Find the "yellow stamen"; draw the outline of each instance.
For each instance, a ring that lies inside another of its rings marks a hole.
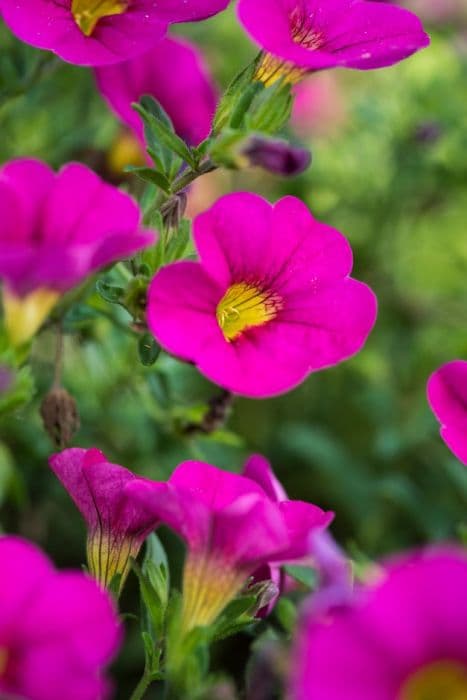
[[[101,528],[89,534],[87,542],[87,558],[89,570],[92,576],[104,587],[109,587],[116,576],[120,576],[119,591],[121,591],[130,570],[131,564],[131,558],[135,559],[139,553],[140,543],[129,537],[123,537],[119,538],[103,532]]]
[[[0,677],[5,674],[7,668],[9,657],[9,653],[7,649],[3,647],[0,647]]]
[[[217,618],[230,601],[239,593],[248,576],[242,572],[228,567],[224,563],[201,556],[190,555],[187,559],[184,569],[183,580],[183,594],[182,627],[185,634],[196,627],[210,626]]]
[[[6,289],[3,290],[3,302],[6,331],[11,341],[14,346],[19,346],[28,341],[36,332],[40,327],[60,297],[59,292],[46,288],[40,288],[24,297],[19,297],[12,293]]]
[[[72,0],[72,13],[76,23],[85,36],[91,36],[99,20],[105,17],[122,14],[128,9],[128,0]]]
[[[282,299],[276,293],[262,290],[257,286],[243,282],[232,285],[217,306],[216,314],[218,323],[227,341],[233,341],[248,329],[260,326],[275,318],[283,305]]]
[[[447,661],[441,661],[422,668],[412,675],[404,685],[398,697],[398,700],[467,700],[467,667],[460,663]]]
[[[276,57],[271,54],[264,54],[259,63],[253,78],[267,87],[270,87],[283,77],[285,83],[293,85],[298,83],[307,74],[307,69],[297,66],[292,63]]]

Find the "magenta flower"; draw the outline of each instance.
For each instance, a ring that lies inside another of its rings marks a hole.
[[[292,700],[393,700],[462,699],[467,697],[467,561],[465,550],[452,547],[441,547],[398,559],[385,567],[379,580],[360,591],[352,607],[343,609],[331,618],[318,623],[312,618],[303,622],[294,658]]]
[[[427,388],[428,400],[435,415],[441,424],[440,434],[447,446],[463,464],[467,465],[467,361],[456,360],[444,365],[430,377]]]
[[[0,0],[0,14],[13,33],[25,42],[42,49],[51,50],[64,60],[74,64],[94,66],[115,63],[129,59],[150,49],[163,38],[170,23],[197,21],[218,13],[227,7],[229,0],[131,0],[14,0]]]
[[[302,202],[292,197],[286,197],[273,206],[260,197],[249,193],[238,193],[222,197],[209,211],[197,217],[194,223],[194,236],[201,262],[177,262],[160,270],[151,284],[148,301],[148,324],[155,337],[167,351],[195,364],[208,378],[235,393],[257,398],[275,395],[295,387],[312,372],[334,365],[356,353],[363,345],[374,324],[376,316],[376,298],[367,286],[350,278],[352,255],[349,244],[339,232],[315,220]]]
[[[247,31],[266,53],[258,64],[256,79],[268,85],[283,77],[290,83],[298,82],[307,72],[340,66],[364,70],[389,66],[407,57],[429,44],[429,38],[425,32],[419,19],[409,11],[395,6],[363,0],[240,0],[238,7],[239,18]]]
[[[199,626],[210,625],[260,566],[278,561],[286,561],[304,550],[304,528],[309,532],[314,528],[325,528],[333,516],[312,505],[291,501],[277,503],[255,482],[247,478],[225,472],[202,462],[185,462],[177,468],[168,483],[168,490],[165,494],[149,482],[135,483],[130,486],[135,499],[154,519],[158,518],[173,529],[186,541],[188,550],[184,571],[182,624],[186,630]]]
[[[85,166],[76,163],[68,164],[57,175],[45,164],[35,160],[22,159],[9,162],[0,169],[0,277],[5,281],[4,300],[6,324],[13,342],[20,344],[32,336],[63,293],[82,282],[87,275],[119,259],[130,256],[154,241],[154,234],[142,228],[140,209],[128,195],[105,183]]]
[[[144,144],[143,124],[139,115],[132,109],[131,104],[139,101],[143,95],[150,95],[157,99],[171,118],[177,133],[191,145],[197,145],[209,135],[216,106],[216,91],[207,66],[199,50],[193,45],[184,40],[167,38],[159,43],[149,51],[131,60],[111,66],[97,68],[95,72],[98,86],[110,107],[116,114],[136,135],[140,142]]]
[[[0,537],[0,559],[2,563],[2,573],[0,585],[0,697],[5,698],[23,698],[29,700],[102,700],[109,696],[109,684],[103,673],[105,667],[112,659],[119,647],[121,638],[121,628],[110,597],[88,577],[79,572],[57,572],[42,552],[29,542],[17,537]]]
[[[50,460],[50,466],[68,492],[81,513],[87,525],[87,559],[90,572],[102,585],[109,586],[116,575],[120,576],[119,587],[122,588],[129,570],[132,558],[136,558],[146,537],[160,523],[153,516],[137,508],[128,494],[128,486],[135,482],[144,481],[125,468],[108,462],[104,454],[96,449],[71,448],[52,456]],[[164,492],[165,486],[151,481],[151,487],[156,493]]]

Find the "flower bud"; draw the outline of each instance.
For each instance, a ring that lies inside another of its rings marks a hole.
[[[80,420],[77,405],[75,399],[64,389],[60,387],[55,387],[46,395],[41,404],[40,411],[45,429],[52,440],[57,447],[62,448],[71,442],[74,435],[80,426]]]
[[[250,166],[258,166],[270,172],[284,176],[292,176],[297,175],[305,171],[311,163],[312,158],[311,154],[308,150],[298,147],[293,146],[286,141],[269,139],[259,136],[254,136],[250,138],[242,152],[242,156],[246,158]]]

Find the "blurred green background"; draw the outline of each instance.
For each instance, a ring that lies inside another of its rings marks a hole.
[[[181,460],[195,457],[238,471],[246,455],[256,450],[268,456],[290,495],[336,511],[334,534],[353,556],[373,558],[422,543],[466,536],[467,471],[443,445],[425,396],[427,378],[440,364],[455,358],[467,358],[467,22],[455,14],[428,26],[433,39],[431,48],[392,68],[373,72],[339,71],[309,78],[310,115],[288,134],[312,148],[314,164],[305,175],[288,181],[254,171],[208,176],[193,189],[189,210],[196,211],[227,190],[250,189],[274,200],[288,193],[302,198],[317,217],[341,230],[350,240],[355,254],[355,276],[369,283],[379,298],[379,321],[364,350],[350,361],[312,377],[291,394],[265,401],[237,400],[226,428],[209,437],[182,438],[179,425],[202,415],[208,399],[219,391],[190,368],[163,355],[152,369],[139,363],[135,335],[126,328],[129,318],[94,295],[74,310],[66,343],[64,384],[80,405],[81,427],[74,444],[101,448],[112,460],[153,478],[165,478]],[[22,155],[40,157],[55,166],[76,158],[100,169],[120,127],[97,93],[89,70],[64,64],[40,66],[43,54],[19,43],[0,25],[0,162]],[[5,531],[22,533],[41,544],[60,566],[81,566],[84,555],[84,528],[68,497],[46,466],[53,447],[42,429],[38,407],[53,378],[54,334],[48,330],[37,339],[32,353],[31,374],[18,378],[26,392],[32,379],[36,388],[32,402],[0,418],[0,474],[1,524]],[[176,31],[194,39],[203,49],[221,89],[256,53],[230,11],[209,21]],[[119,668],[121,698],[141,671],[141,651],[133,630]],[[179,562],[182,548],[167,534],[164,540]],[[131,586],[127,594],[129,608],[134,592]]]

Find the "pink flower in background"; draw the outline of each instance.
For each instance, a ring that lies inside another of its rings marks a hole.
[[[134,102],[138,102],[143,95],[150,95],[158,100],[173,122],[176,132],[191,145],[197,145],[210,134],[212,120],[216,106],[216,90],[208,69],[198,48],[185,40],[166,38],[148,51],[131,60],[114,65],[97,68],[95,72],[99,89],[116,115],[136,134],[140,142],[144,144],[143,124],[140,117],[130,105]]]
[[[159,524],[158,520],[137,508],[128,494],[128,485],[140,479],[134,474],[121,466],[109,463],[105,455],[96,449],[70,448],[50,457],[50,466],[68,492],[83,516],[88,529],[87,542],[87,558],[90,572],[103,586],[109,586],[116,575],[120,576],[120,590],[124,584],[131,562],[131,558],[136,558],[145,539]],[[152,488],[158,492],[164,492],[165,486],[151,481]]]
[[[313,616],[302,621],[293,658],[292,700],[422,700],[430,698],[460,700],[467,696],[467,558],[465,550],[452,547],[439,547],[402,558],[387,565],[376,582],[361,589],[357,594],[352,605],[318,623]]]
[[[367,0],[240,0],[238,7],[239,18],[246,30],[265,53],[258,66],[255,78],[269,86],[281,77],[292,83],[297,82],[308,72],[339,66],[364,70],[389,66],[407,57],[429,44],[429,39],[417,17],[405,9]]]
[[[291,124],[294,130],[303,138],[311,138],[315,136],[332,136],[338,133],[346,123],[347,113],[345,98],[334,73],[319,73],[295,86],[294,90],[295,98],[291,118]]]
[[[441,424],[440,434],[446,444],[459,460],[467,466],[467,361],[455,360],[441,367],[429,379],[427,389],[428,401],[435,415]]]
[[[108,697],[110,688],[103,672],[119,648],[121,637],[121,628],[110,597],[92,580],[79,572],[57,572],[42,552],[31,543],[15,537],[0,537],[0,560],[2,564],[2,574],[0,580],[0,697],[5,698],[22,698],[30,700],[102,700]]]
[[[85,166],[77,163],[68,164],[55,174],[50,167],[38,160],[20,159],[7,163],[0,171],[0,277],[4,282],[4,303],[7,327],[13,342],[20,344],[33,335],[62,294],[80,283],[91,273],[115,261],[132,255],[155,241],[154,233],[143,229],[140,209],[130,196],[107,184]]]
[[[286,197],[273,206],[257,195],[245,193],[223,196],[209,211],[197,217],[194,223],[194,237],[201,262],[177,262],[160,270],[151,284],[148,302],[148,324],[155,337],[168,352],[194,363],[208,378],[234,393],[257,398],[275,395],[295,387],[312,372],[331,366],[351,356],[361,349],[376,320],[376,299],[367,286],[348,277],[352,267],[352,253],[346,239],[335,230],[315,220],[302,202],[292,197]]]
[[[229,0],[123,0],[13,0],[0,0],[0,11],[4,21],[15,35],[25,42],[42,49],[51,50],[66,61],[81,65],[101,65],[114,63],[131,58],[146,51],[157,44],[164,36],[170,23],[198,21],[218,13],[227,7]]]
[[[134,483],[130,487],[136,502],[145,510],[171,527],[186,541],[188,550],[184,571],[183,596],[183,626],[187,630],[197,626],[210,625],[246,583],[249,576],[262,565],[275,561],[286,561],[304,546],[304,529],[325,528],[333,516],[312,505],[297,501],[275,502],[261,486],[250,479],[226,472],[201,462],[185,462],[177,468],[168,483],[168,492],[163,494],[149,482]]]

